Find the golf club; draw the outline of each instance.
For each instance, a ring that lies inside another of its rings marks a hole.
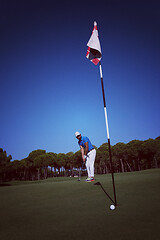
[[[79,177],[77,181],[80,181],[81,179],[81,173],[82,169],[85,165],[85,162],[83,162],[82,165],[79,170]]]

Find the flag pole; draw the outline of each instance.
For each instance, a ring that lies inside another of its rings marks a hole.
[[[113,165],[112,160],[112,155],[111,150],[110,139],[109,132],[108,121],[107,116],[106,103],[104,89],[103,79],[102,70],[101,61],[99,61],[100,74],[101,80],[102,92],[103,98],[104,108],[105,118],[106,126],[107,134],[108,142],[109,152],[109,156],[111,168],[112,179],[113,187],[114,194],[115,206],[117,206],[116,192],[115,188],[114,173]]]

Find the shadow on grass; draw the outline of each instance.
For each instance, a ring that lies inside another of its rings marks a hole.
[[[11,186],[10,184],[6,183],[0,183],[0,187]]]
[[[110,197],[110,196],[105,190],[100,182],[97,182],[93,184],[96,185],[100,186],[103,191],[110,200],[115,204],[114,200]]]

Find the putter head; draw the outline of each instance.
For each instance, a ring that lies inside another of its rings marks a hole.
[[[76,180],[79,181],[80,181],[80,179]]]

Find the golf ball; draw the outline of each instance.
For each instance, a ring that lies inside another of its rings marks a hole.
[[[115,206],[114,205],[110,205],[110,210],[114,210],[115,208]]]

